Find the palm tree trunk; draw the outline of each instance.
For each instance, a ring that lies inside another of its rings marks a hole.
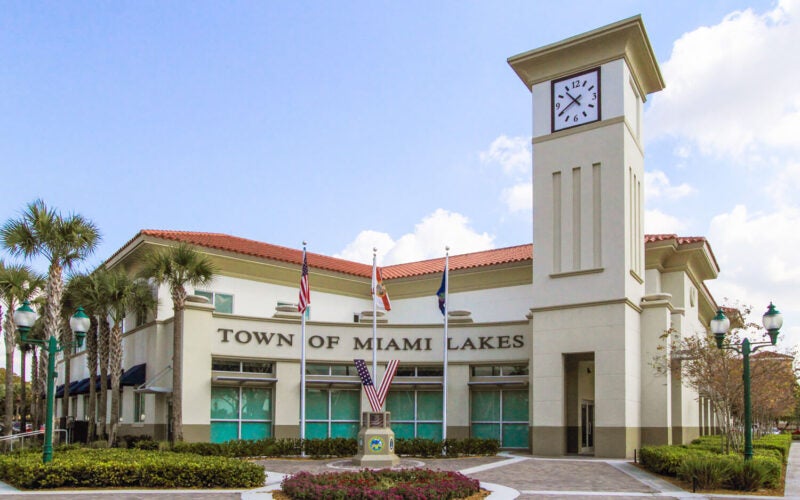
[[[115,323],[111,330],[109,342],[109,367],[111,378],[111,411],[109,441],[109,446],[113,445],[115,441],[119,424],[120,416],[120,377],[122,369],[122,337],[121,326],[119,323]]]
[[[107,426],[107,420],[108,392],[109,380],[108,376],[109,370],[109,343],[110,331],[107,318],[103,317],[100,321],[100,329],[98,339],[98,343],[100,374],[100,387],[98,421],[99,433],[102,438],[106,437],[108,433]]]
[[[39,429],[41,422],[41,404],[42,402],[39,384],[40,376],[38,367],[39,363],[38,347],[34,345],[31,350],[31,413],[32,421],[36,430]]]
[[[47,418],[46,392],[47,380],[47,370],[49,355],[47,348],[41,347],[39,350],[39,358],[37,384],[37,400],[39,403],[39,409],[38,413],[40,420],[38,425],[43,425]]]
[[[20,416],[21,414],[20,423],[20,432],[26,432],[28,417],[27,419],[29,408],[27,402],[27,383],[26,368],[27,348],[20,348],[21,356],[21,386],[20,397],[21,403]]]
[[[98,356],[98,337],[97,333],[98,327],[97,317],[93,316],[90,319],[90,327],[87,333],[86,343],[87,349],[87,366],[89,373],[89,392],[88,415],[84,415],[88,423],[88,436],[91,441],[95,440],[96,436],[97,428],[96,410],[97,406],[97,393],[96,389]]]
[[[16,305],[12,302],[7,305],[8,307],[5,315],[4,328],[4,335],[6,355],[5,366],[6,366],[5,377],[5,395],[6,393],[3,423],[4,427],[4,435],[8,436],[12,434],[12,427],[14,411],[13,384],[13,367],[15,344],[15,328],[13,322],[13,312]]]
[[[65,419],[70,415],[70,393],[69,388],[71,381],[71,361],[72,347],[63,350],[64,364],[64,388],[61,411],[61,417]],[[72,332],[67,319],[62,314],[61,319],[61,334],[60,341],[62,346],[72,342]]]
[[[172,416],[173,438],[173,442],[178,442],[183,441],[182,424],[182,372],[183,316],[186,292],[181,288],[183,294],[173,292],[174,313],[173,326],[173,360],[172,367],[173,371],[172,392],[172,405],[173,411]]]

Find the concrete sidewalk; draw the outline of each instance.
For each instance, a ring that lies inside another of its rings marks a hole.
[[[800,444],[792,444],[787,469],[785,496],[777,497],[754,495],[709,495],[687,492],[625,460],[600,459],[579,457],[547,458],[521,454],[502,454],[492,457],[473,457],[453,459],[402,459],[400,467],[422,467],[441,470],[458,471],[481,482],[484,487],[492,492],[489,500],[520,499],[573,500],[583,498],[595,500],[654,498],[671,499],[713,499],[748,498],[754,500],[800,498]],[[354,469],[348,459],[329,460],[291,459],[256,460],[266,471],[266,486],[252,490],[105,490],[65,490],[38,492],[22,492],[9,487],[0,487],[0,500],[33,497],[45,500],[64,500],[69,497],[91,500],[108,500],[112,498],[126,500],[176,499],[183,500],[267,500],[272,498],[271,491],[279,489],[283,477],[302,471],[317,472],[331,472]]]

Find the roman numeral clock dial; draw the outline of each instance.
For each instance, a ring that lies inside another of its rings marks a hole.
[[[551,102],[551,120],[553,132],[600,120],[600,67],[551,82],[552,97]]]

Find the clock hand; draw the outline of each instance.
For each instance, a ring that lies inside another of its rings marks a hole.
[[[570,97],[571,100],[572,98],[573,103],[578,103],[576,104],[580,105],[580,100],[583,95],[584,94],[579,95],[577,99],[570,94],[569,92],[565,92],[568,97]]]
[[[570,108],[573,104],[577,104],[580,105],[580,98],[584,95],[579,95],[577,99],[573,97],[568,93],[567,94],[572,100],[565,108],[561,110],[561,112],[556,116],[562,116],[565,111]]]

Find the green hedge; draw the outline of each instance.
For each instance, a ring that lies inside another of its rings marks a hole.
[[[640,450],[641,464],[653,472],[663,475],[676,476],[689,482],[696,481],[700,489],[714,489],[721,486],[731,489],[745,491],[753,491],[763,487],[773,488],[779,485],[782,475],[783,465],[786,461],[791,443],[791,435],[768,435],[754,441],[754,458],[746,463],[741,454],[722,454],[722,436],[706,436],[693,440],[690,445],[670,445],[645,447]]]
[[[357,440],[352,438],[309,439],[304,441],[297,439],[276,439],[270,438],[262,440],[235,440],[222,443],[191,443],[179,442],[174,444],[172,451],[183,453],[193,453],[205,456],[246,457],[265,457],[299,456],[304,448],[307,456],[315,458],[330,457],[351,457],[358,453]],[[455,457],[469,455],[496,455],[500,449],[500,444],[498,440],[473,438],[461,439],[450,439],[443,441],[417,438],[405,439],[396,439],[395,453],[399,455],[423,457],[438,457],[442,456]],[[140,448],[148,446],[144,440],[137,440],[134,446]]]
[[[692,457],[705,457],[714,455],[713,453],[704,449],[694,449],[681,445],[665,445],[661,446],[655,446],[645,447],[640,450],[641,464],[648,469],[658,474],[672,476],[677,476],[679,468],[685,459]]]
[[[205,457],[189,454],[150,452],[139,450],[111,449],[102,450],[83,449],[62,451],[55,454],[53,461],[48,464],[42,464],[40,454],[28,452],[0,456],[0,480],[22,489],[46,489],[66,487],[79,488],[120,488],[131,487],[154,488],[252,488],[264,485],[264,471],[262,467],[245,461],[220,457]]]

